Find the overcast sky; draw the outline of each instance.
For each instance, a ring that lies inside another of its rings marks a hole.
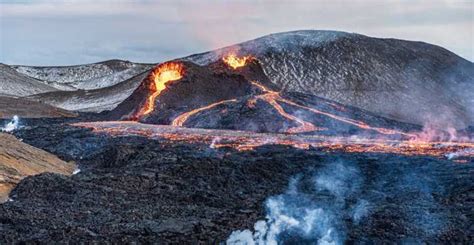
[[[0,0],[0,62],[10,64],[45,65],[61,65],[89,63],[115,58],[141,62],[157,62],[205,51],[251,39],[270,33],[302,29],[336,30],[359,33],[377,37],[389,37],[427,42],[442,46],[469,60],[474,61],[474,0],[363,0],[276,0],[272,1],[242,0],[187,0],[152,1],[146,0],[123,1],[117,0],[19,0]]]

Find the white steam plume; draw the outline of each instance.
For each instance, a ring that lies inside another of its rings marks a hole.
[[[19,118],[16,114],[9,123],[7,123],[4,127],[0,127],[0,131],[5,132],[11,132],[17,129],[18,129],[19,125]]]
[[[345,235],[345,229],[342,216],[351,217],[357,223],[368,214],[368,201],[360,200],[351,208],[345,208],[346,199],[353,196],[360,191],[362,180],[357,169],[341,162],[336,162],[324,168],[312,178],[313,192],[306,192],[298,188],[301,178],[295,178],[291,180],[287,191],[283,194],[271,197],[265,203],[267,212],[266,220],[257,221],[254,226],[254,232],[247,230],[233,232],[227,240],[227,244],[244,244],[253,245],[286,243],[284,241],[302,241],[320,244],[343,244]],[[320,196],[323,198],[315,198],[315,195]]]

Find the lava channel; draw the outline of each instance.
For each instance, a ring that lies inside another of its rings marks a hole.
[[[220,102],[213,103],[209,105],[186,112],[180,115],[173,120],[171,124],[173,126],[178,126],[182,127],[184,124],[189,118],[190,117],[202,111],[210,109],[219,105],[232,102],[236,102],[238,100],[234,99],[229,99],[231,100],[218,101]]]

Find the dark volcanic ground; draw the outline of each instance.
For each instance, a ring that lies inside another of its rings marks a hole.
[[[13,201],[0,205],[0,243],[27,242],[79,242],[103,241],[122,242],[126,241],[176,243],[217,242],[225,241],[233,231],[252,228],[255,221],[264,219],[269,210],[264,207],[268,197],[284,199],[290,197],[286,203],[290,213],[298,211],[298,205],[320,208],[331,217],[331,226],[342,241],[372,241],[378,243],[398,242],[467,243],[473,240],[474,201],[473,162],[461,164],[429,157],[404,157],[395,155],[326,153],[313,149],[307,151],[278,146],[259,147],[256,151],[238,152],[231,149],[212,149],[207,145],[165,142],[138,137],[115,138],[103,135],[96,135],[85,129],[76,128],[62,124],[62,119],[36,119],[22,122],[28,126],[14,133],[27,143],[51,152],[66,160],[76,160],[82,172],[68,178],[54,174],[43,174],[24,179],[11,194]],[[317,238],[299,236],[299,230],[290,230],[279,238],[287,242],[315,242]],[[326,189],[317,188],[321,175],[335,185]],[[298,179],[292,191],[286,190],[292,176]],[[364,213],[357,211],[362,200]]]

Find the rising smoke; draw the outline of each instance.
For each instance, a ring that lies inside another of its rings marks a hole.
[[[341,244],[345,241],[346,229],[343,220],[348,218],[357,223],[369,214],[369,202],[365,200],[356,198],[360,191],[363,181],[358,169],[350,164],[341,161],[329,165],[316,173],[308,180],[304,180],[299,176],[292,179],[286,192],[280,195],[271,197],[265,203],[267,212],[266,219],[255,223],[253,232],[249,230],[234,231],[227,240],[227,244],[276,244],[288,242],[308,242],[322,244]],[[356,200],[356,205],[348,205],[348,200]]]
[[[326,166],[302,173],[291,179],[287,190],[282,194],[270,197],[265,201],[266,218],[256,222],[252,230],[241,230],[232,232],[228,239],[227,244],[329,244],[342,244],[346,242],[361,241],[381,241],[376,239],[382,234],[387,239],[391,239],[395,242],[410,242],[405,238],[418,238],[418,242],[433,241],[449,227],[449,215],[453,210],[439,202],[437,198],[443,194],[450,185],[442,184],[438,178],[439,173],[443,173],[445,165],[429,165],[407,164],[401,159],[389,160],[385,159],[381,161],[355,162],[351,160],[338,160],[329,162]]]

